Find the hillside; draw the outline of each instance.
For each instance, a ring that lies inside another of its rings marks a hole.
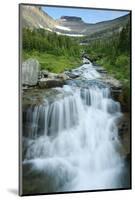
[[[42,11],[41,7],[37,6],[21,6],[22,25],[22,27],[34,29],[32,28],[41,28],[46,29],[48,28],[53,29],[58,23],[46,13]]]
[[[127,15],[123,16],[116,19],[97,23],[93,24],[86,23],[80,18],[82,17],[70,16],[62,16],[60,19],[56,20],[51,17],[45,12],[43,11],[41,7],[37,6],[22,6],[22,12],[21,10],[22,16],[22,26],[26,28],[27,27],[32,28],[30,29],[37,28],[42,28],[49,31],[54,32],[55,32],[60,35],[75,36],[81,37],[82,36],[90,36],[89,40],[90,39],[92,39],[92,40],[104,37],[109,37],[113,35],[115,33],[119,33],[125,25],[129,22],[131,16]]]
[[[55,20],[42,10],[42,8],[38,6],[21,6],[22,38],[22,60],[25,60],[29,58],[35,58],[39,61],[41,68],[47,70],[51,72],[60,73],[67,69],[70,70],[77,67],[81,65],[81,59],[82,55],[88,55],[91,61],[102,66],[106,69],[108,73],[115,77],[116,79],[120,80],[123,86],[124,96],[124,101],[126,105],[130,105],[130,62],[130,58],[131,28],[130,15],[126,15],[122,17],[113,20],[107,21],[102,22],[94,24],[89,24],[84,22],[81,17],[71,16],[61,16],[60,20]],[[69,36],[78,36],[76,37],[67,37]]]

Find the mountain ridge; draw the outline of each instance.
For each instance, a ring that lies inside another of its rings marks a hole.
[[[73,16],[61,16],[61,18],[56,20],[54,19],[45,12],[42,8],[43,7],[35,6],[22,6],[22,27],[33,29],[34,28],[42,28],[49,31],[54,32],[55,32],[60,35],[75,36],[79,36],[77,37],[84,36],[90,36],[96,34],[96,35],[100,34],[100,37],[102,37],[102,32],[103,34],[103,38],[106,34],[106,36],[112,35],[115,31],[115,33],[119,33],[123,28],[130,20],[130,15],[128,14],[118,18],[110,20],[94,23],[87,23],[83,21],[81,17]]]

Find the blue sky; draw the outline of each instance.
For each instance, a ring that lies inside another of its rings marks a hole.
[[[94,23],[98,22],[103,21],[114,19],[121,16],[128,14],[128,12],[122,11],[116,11],[104,10],[88,9],[83,9],[67,8],[49,7],[45,6],[47,7],[42,7],[42,9],[55,19],[59,19],[60,17],[64,15],[69,16],[75,16],[82,17],[83,21],[87,22],[88,23]]]

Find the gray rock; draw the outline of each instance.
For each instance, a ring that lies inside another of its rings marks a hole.
[[[49,88],[58,87],[62,87],[64,83],[64,81],[60,79],[48,79],[50,78],[47,79],[43,78],[45,79],[40,79],[39,83],[39,87],[43,89],[44,88]]]
[[[111,86],[111,88],[115,89],[114,88],[116,89],[120,89],[122,86],[120,81],[112,77],[113,76],[106,75],[103,80],[103,81]]]
[[[39,73],[41,73],[41,78],[47,78],[49,74],[50,73],[46,70],[43,70]]]
[[[83,57],[83,64],[90,64],[91,63],[89,59],[87,57]]]
[[[122,118],[120,120],[119,119],[117,123],[118,131],[118,135],[122,138],[124,138],[127,134],[130,135],[130,119],[128,115],[124,114]]]
[[[70,79],[68,75],[64,73],[59,73],[61,74],[58,74],[57,78],[58,78],[65,81],[66,80]]]
[[[75,70],[71,72],[66,72],[66,74],[69,78],[74,79],[80,77],[81,73],[81,71],[77,70]]]
[[[31,58],[22,63],[22,84],[25,85],[32,86],[37,85],[38,80],[39,68],[39,62],[35,59],[31,59]]]
[[[58,74],[50,72],[49,71],[48,78],[51,79],[56,79],[58,75]]]

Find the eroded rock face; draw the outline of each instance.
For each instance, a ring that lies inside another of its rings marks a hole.
[[[22,63],[22,84],[25,85],[32,86],[37,85],[39,72],[39,62],[35,59],[30,59],[26,60],[26,61]]]
[[[125,162],[127,166],[128,165],[129,168],[130,166],[130,146],[131,142],[130,123],[131,118],[129,117],[131,117],[129,113],[123,113],[123,116],[117,121],[118,133],[119,138],[122,145],[121,155],[125,158]]]
[[[118,121],[118,133],[121,138],[124,138],[126,134],[130,135],[130,117],[129,113],[124,113],[122,118]]]

